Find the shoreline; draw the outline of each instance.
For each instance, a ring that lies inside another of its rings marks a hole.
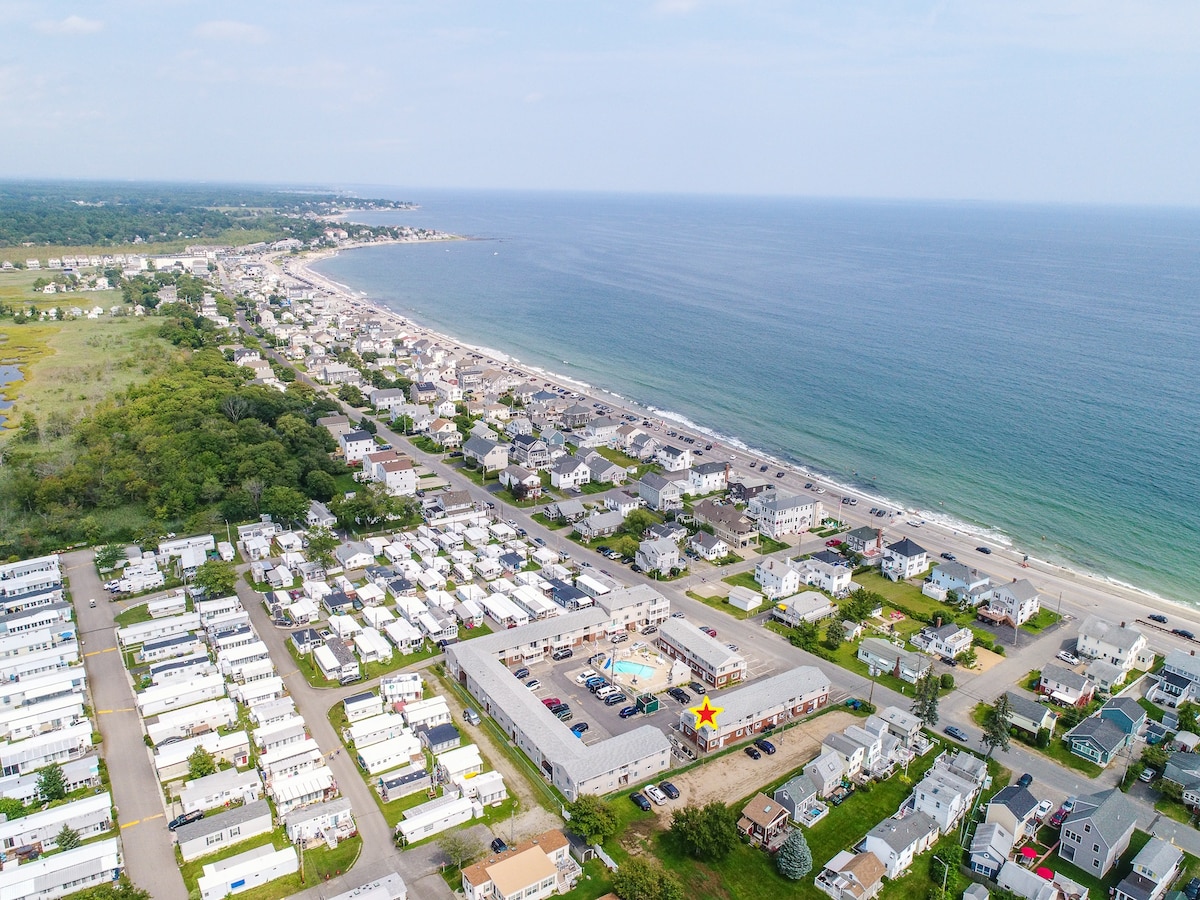
[[[890,499],[882,489],[876,492],[848,483],[835,474],[814,470],[799,462],[791,462],[750,446],[737,437],[694,422],[685,415],[639,402],[606,389],[523,361],[503,351],[471,343],[422,324],[371,299],[368,295],[314,270],[313,266],[346,250],[370,247],[373,243],[358,243],[334,249],[309,253],[295,259],[295,271],[346,302],[402,324],[416,334],[484,355],[483,362],[514,367],[530,376],[570,389],[615,408],[655,421],[664,433],[669,427],[712,443],[711,459],[723,459],[732,455],[770,463],[769,467],[826,488],[832,501],[837,494],[898,511],[880,520],[838,503],[827,503],[826,515],[836,515],[854,526],[865,523],[889,529],[896,540],[905,535],[920,542],[921,533],[938,536],[940,544],[985,541],[998,545],[993,555],[982,561],[960,555],[958,561],[987,570],[999,567],[987,564],[1015,555],[1023,574],[1067,581],[1060,595],[1071,585],[1116,600],[1137,604],[1140,610],[1169,612],[1200,625],[1200,609],[1106,574],[1084,570],[1070,564],[1040,558],[997,529],[955,519],[942,509],[923,509]],[[1052,593],[1048,586],[1038,584],[1049,607]],[[1099,607],[1104,605],[1074,600],[1075,605]],[[389,241],[385,243],[418,243],[414,241]],[[918,520],[920,525],[908,526],[909,520]],[[791,492],[804,494],[802,487]],[[867,521],[855,524],[856,517]],[[742,469],[745,461],[737,457]]]

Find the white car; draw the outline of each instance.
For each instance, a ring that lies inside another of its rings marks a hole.
[[[1078,665],[1080,661],[1078,657],[1066,650],[1062,650],[1057,655],[1057,659],[1073,666]]]
[[[541,682],[537,679],[531,679],[524,684],[531,691],[535,691],[541,688]]]
[[[663,805],[668,802],[668,798],[664,792],[655,785],[648,785],[642,792],[657,805]]]
[[[597,677],[598,673],[592,669],[589,668],[580,673],[575,679],[576,683],[580,685],[584,684],[588,679]]]
[[[1035,810],[1035,818],[1039,821],[1043,821],[1050,812],[1052,808],[1052,803],[1048,800],[1041,800]]]

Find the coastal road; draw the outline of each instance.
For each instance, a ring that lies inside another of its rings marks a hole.
[[[120,607],[110,601],[95,569],[92,550],[81,550],[63,554],[65,575],[69,579],[94,715],[103,743],[101,748],[108,770],[113,801],[117,811],[126,870],[131,880],[157,900],[186,900],[187,892],[178,868],[164,810],[160,783],[147,746],[129,675],[116,642],[114,618]],[[97,601],[95,608],[88,606],[91,598]]]

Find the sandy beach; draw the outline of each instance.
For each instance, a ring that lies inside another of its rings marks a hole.
[[[883,528],[886,542],[908,537],[928,550],[932,559],[947,551],[961,561],[1001,578],[1028,578],[1041,591],[1046,607],[1075,619],[1094,613],[1114,621],[1137,622],[1159,652],[1176,647],[1198,650],[1196,643],[1170,633],[1171,628],[1184,627],[1200,634],[1200,610],[1095,575],[1037,559],[1036,549],[1004,545],[1003,538],[989,531],[936,522],[917,511],[903,509],[877,496],[871,496],[751,449],[734,438],[721,436],[720,428],[707,428],[661,411],[648,409],[605,390],[513,360],[498,350],[471,345],[423,326],[314,271],[313,265],[342,251],[373,245],[358,244],[293,258],[276,258],[284,271],[323,290],[329,296],[400,324],[413,334],[444,344],[450,349],[480,354],[480,362],[499,368],[510,368],[530,380],[583,394],[585,403],[601,403],[617,413],[635,415],[650,422],[649,431],[670,441],[691,436],[703,450],[702,460],[729,460],[735,474],[750,474],[775,481],[779,489],[798,494],[824,489],[820,496],[828,515],[838,515],[851,528],[866,525]],[[1144,620],[1153,611],[1169,616],[1166,628]],[[872,505],[888,509],[889,514],[881,518],[868,513]],[[979,545],[991,548],[990,556],[976,551]],[[856,498],[857,505],[842,504],[842,498]],[[676,438],[667,438],[668,431],[676,431]]]

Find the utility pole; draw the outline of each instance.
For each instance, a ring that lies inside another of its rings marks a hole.
[[[949,868],[948,864],[938,856],[934,854],[933,858],[942,864],[943,868],[943,873],[942,890],[943,896],[945,892]]]

